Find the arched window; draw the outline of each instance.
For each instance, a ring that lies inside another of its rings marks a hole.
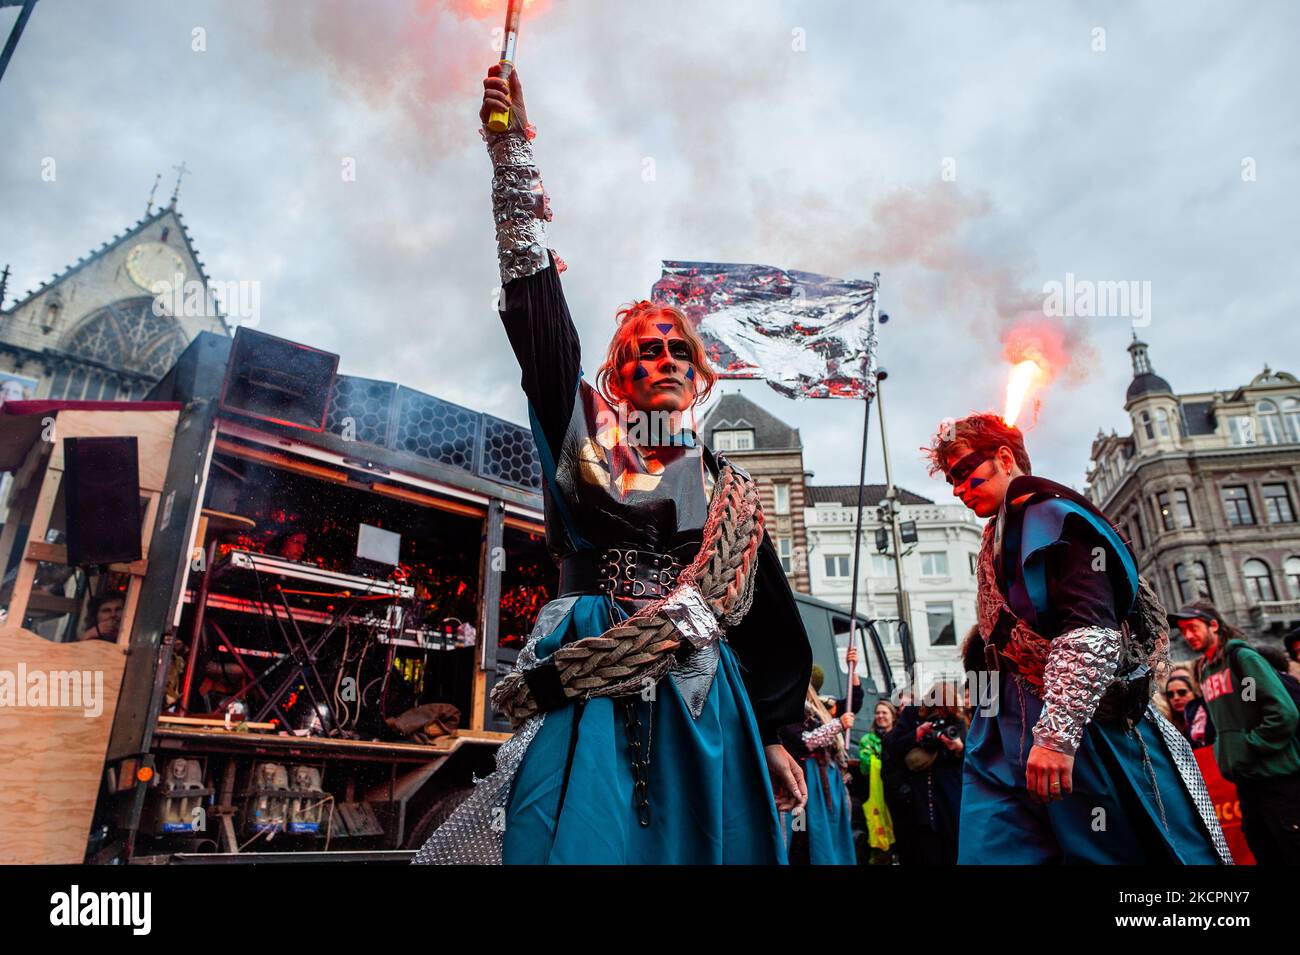
[[[1270,400],[1260,400],[1256,406],[1256,413],[1258,418],[1260,439],[1265,444],[1279,444],[1286,443],[1286,437],[1283,428],[1282,418],[1275,403]]]
[[[1276,601],[1276,595],[1270,569],[1264,561],[1257,559],[1248,559],[1243,566],[1243,571],[1247,596],[1255,603]]]
[[[1169,417],[1165,409],[1156,409],[1155,413],[1156,429],[1161,437],[1170,437]]]
[[[1155,436],[1150,415],[1147,411],[1143,411],[1140,416],[1142,427],[1146,437],[1149,440],[1154,440]]]
[[[65,352],[89,359],[101,365],[143,373],[153,378],[160,378],[169,370],[187,342],[178,323],[172,316],[154,314],[152,297],[137,297],[116,302],[97,310],[80,323],[68,336],[63,345]]]
[[[1293,556],[1285,558],[1284,567],[1284,571],[1292,599],[1300,600],[1300,557]]]
[[[1282,401],[1282,415],[1289,442],[1295,443],[1300,442],[1300,399],[1288,397]]]
[[[1209,588],[1207,571],[1203,562],[1197,561],[1184,563],[1180,563],[1175,566],[1175,576],[1181,603],[1187,603],[1203,597],[1213,599]]]

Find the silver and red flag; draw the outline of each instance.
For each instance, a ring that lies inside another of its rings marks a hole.
[[[652,300],[677,306],[691,319],[704,342],[711,362],[721,378],[762,380],[789,398],[862,398],[875,395],[876,346],[875,315],[877,283],[871,280],[844,280],[813,273],[749,264],[664,261],[662,275],[652,288]]]

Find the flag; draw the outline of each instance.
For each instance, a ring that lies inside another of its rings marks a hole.
[[[813,273],[748,264],[663,261],[663,273],[652,289],[651,299],[678,307],[688,316],[703,339],[711,363],[721,378],[762,380],[788,398],[861,398],[875,393],[875,281],[841,280]]]

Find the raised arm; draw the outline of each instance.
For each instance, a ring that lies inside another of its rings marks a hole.
[[[493,165],[492,199],[502,291],[501,319],[522,371],[521,383],[537,425],[553,456],[558,451],[572,411],[580,373],[580,344],[559,282],[559,267],[546,246],[546,225],[552,215],[533,154],[532,140],[537,133],[528,120],[518,70],[512,71],[508,83],[499,77],[500,65],[494,65],[485,79],[480,129]],[[504,133],[491,133],[485,126],[489,112],[510,109],[511,125]]]

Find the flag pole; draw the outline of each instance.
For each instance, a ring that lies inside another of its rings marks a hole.
[[[873,274],[874,289],[868,313],[867,352],[864,362],[864,391],[863,422],[857,506],[855,523],[850,612],[849,646],[854,647],[858,645],[858,623],[856,615],[860,574],[859,569],[863,513],[865,502],[865,477],[872,398],[876,391],[875,320],[875,307],[879,289],[879,272]],[[853,682],[856,666],[851,662],[848,667],[848,681],[845,700],[847,712],[852,712]],[[851,729],[846,727],[844,731],[844,743],[846,750],[850,747]],[[861,652],[866,653],[865,641]]]

